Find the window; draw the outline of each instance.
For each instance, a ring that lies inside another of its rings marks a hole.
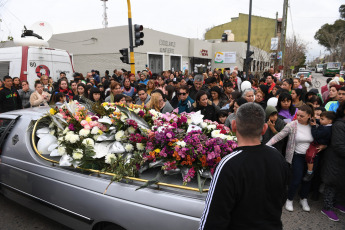
[[[0,155],[2,151],[2,147],[4,140],[5,142],[7,135],[8,137],[9,132],[11,129],[13,125],[15,120],[7,119],[0,118]]]

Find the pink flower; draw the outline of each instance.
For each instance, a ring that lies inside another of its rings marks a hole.
[[[80,124],[84,127],[84,126],[88,124],[89,123],[85,120],[82,120]]]
[[[88,124],[84,126],[84,129],[90,130],[91,128],[92,127]]]
[[[171,133],[167,133],[166,135],[169,139],[172,138],[172,134]]]
[[[94,127],[98,125],[98,122],[96,121],[93,121],[89,122],[89,125],[92,127]]]

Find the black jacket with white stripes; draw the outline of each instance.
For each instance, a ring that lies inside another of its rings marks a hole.
[[[282,208],[286,200],[286,191],[289,174],[289,168],[287,163],[283,157],[277,150],[272,147],[264,145],[256,145],[236,148],[233,153],[224,157],[218,165],[214,174],[206,200],[204,212],[200,224],[200,230],[207,229],[214,229],[216,230],[229,229],[233,230],[238,229],[242,230],[249,229],[259,230],[282,229],[282,224],[281,220]]]

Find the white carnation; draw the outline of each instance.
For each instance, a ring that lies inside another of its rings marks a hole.
[[[80,160],[83,156],[83,150],[81,149],[77,149],[73,151],[72,155],[73,159],[78,160]]]
[[[126,151],[126,152],[130,152],[134,150],[134,146],[131,144],[126,144],[124,147]]]
[[[73,144],[74,143],[75,143],[80,140],[79,136],[74,134],[70,136],[69,142]]]
[[[122,112],[121,111],[121,116],[120,120],[123,122],[127,122],[126,121],[128,118],[126,114]]]
[[[66,127],[63,132],[63,134],[65,134],[69,131],[70,131],[68,127]]]
[[[115,154],[107,154],[105,157],[105,163],[110,164],[111,164],[111,160],[113,159],[116,160],[116,158]]]
[[[118,131],[115,135],[115,139],[118,141],[121,141],[124,135],[124,131],[122,130]]]
[[[175,143],[183,148],[187,145],[186,144],[184,141],[178,141]]]
[[[211,136],[214,138],[218,137],[219,133],[220,135],[220,130],[215,130],[211,132]]]
[[[216,129],[216,125],[209,125],[208,124],[207,129],[211,130]]]
[[[83,140],[82,144],[86,146],[90,146],[93,147],[95,142],[94,141],[94,140],[90,138],[87,138]]]
[[[79,131],[79,135],[85,137],[89,135],[90,134],[90,130],[86,129],[82,129]]]
[[[206,122],[202,122],[201,125],[202,128],[206,128],[207,127],[207,123]]]
[[[145,149],[145,148],[144,144],[140,143],[136,143],[136,146],[139,151],[141,151]]]
[[[66,147],[64,146],[59,146],[58,148],[58,152],[60,156],[64,155],[66,152]]]
[[[130,126],[127,130],[130,134],[134,134],[136,130],[134,127]]]
[[[96,126],[92,128],[91,133],[91,134],[95,135],[98,134],[99,128]]]

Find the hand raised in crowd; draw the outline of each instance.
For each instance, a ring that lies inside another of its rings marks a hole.
[[[274,120],[273,122],[269,119],[267,122],[267,124],[271,130],[274,129],[275,124]]]
[[[312,118],[310,121],[310,125],[313,126],[317,125],[316,124],[316,122],[315,118]]]

